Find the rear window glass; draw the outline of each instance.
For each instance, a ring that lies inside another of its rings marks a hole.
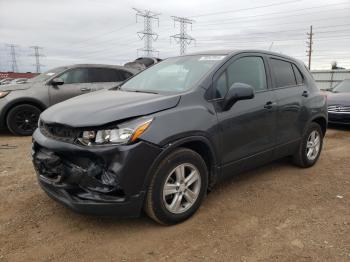
[[[120,70],[113,69],[109,68],[89,68],[89,73],[90,81],[93,82],[118,82],[123,81],[126,79]]]
[[[276,59],[271,59],[271,64],[274,78],[276,87],[296,86],[296,80],[291,63],[282,60]]]

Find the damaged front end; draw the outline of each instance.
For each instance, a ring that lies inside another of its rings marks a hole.
[[[102,161],[92,161],[92,159],[86,158],[81,158],[67,155],[65,156],[60,156],[46,149],[44,148],[37,150],[33,157],[33,163],[41,179],[45,180],[48,183],[56,185],[76,185],[87,190],[100,193],[108,193],[121,196],[124,194],[117,180],[117,174],[114,173],[105,168]]]
[[[38,178],[40,186],[44,189],[47,194],[56,200],[78,212],[103,215],[114,215],[130,217],[134,216],[138,216],[141,210],[145,191],[145,183],[148,171],[161,149],[154,145],[141,141],[131,145],[91,148],[77,145],[45,136],[38,128],[33,135],[33,145],[32,152],[33,162]]]

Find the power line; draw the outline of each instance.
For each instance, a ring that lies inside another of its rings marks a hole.
[[[161,14],[153,12],[149,10],[143,10],[135,8],[132,8],[137,12],[136,15],[136,19],[137,21],[137,17],[142,17],[144,21],[144,30],[142,31],[137,32],[138,35],[141,40],[144,39],[144,47],[143,49],[139,49],[136,51],[143,51],[145,55],[149,57],[153,56],[153,53],[157,53],[157,56],[159,56],[159,52],[152,47],[152,42],[157,40],[158,36],[158,34],[154,33],[152,28],[153,20],[157,20],[158,22],[158,27],[159,25],[159,20],[158,16]]]
[[[279,6],[288,4],[300,2],[302,0],[294,0],[292,1],[273,3],[271,4],[258,6],[254,7],[238,9],[232,10],[215,12],[207,13],[191,16],[192,17],[199,17],[217,15],[219,14],[232,13],[244,11],[257,9],[269,7],[275,6]]]
[[[184,17],[182,17],[172,16],[172,17],[174,21],[174,27],[177,21],[180,25],[180,33],[178,34],[172,35],[171,38],[175,39],[176,42],[179,43],[180,47],[180,55],[184,55],[186,52],[186,46],[190,44],[193,40],[194,41],[196,40],[191,36],[187,34],[187,25],[191,25],[191,30],[192,28],[192,23],[195,21]]]
[[[89,50],[80,56],[78,57],[83,57],[91,55],[98,55],[98,53],[105,53],[110,52],[107,50],[111,50],[116,47],[116,44],[118,44],[118,46],[126,46],[131,47],[129,46],[133,45],[137,43],[135,42],[128,43],[113,43],[106,45],[101,46],[101,48],[97,49]],[[246,36],[250,38],[254,37],[254,41],[255,40],[259,38],[266,39],[267,35],[265,34],[271,34],[271,38],[273,35],[278,34],[280,37],[282,33],[291,32],[299,32],[300,30],[300,34],[293,34],[293,36],[298,36],[304,33],[305,29],[306,28],[296,28],[298,29],[288,30],[275,31],[261,32],[255,33],[248,36]],[[316,27],[320,29],[330,28],[334,28],[346,26],[350,25],[350,24],[339,24],[337,25],[326,26],[320,27]],[[316,33],[320,34],[329,33],[342,32],[346,32],[349,30],[337,30],[333,31],[319,31]],[[229,35],[232,36],[236,36],[240,39],[242,39],[242,37],[246,38],[247,37],[240,35],[242,34],[238,34],[236,35]],[[159,38],[156,40],[165,43],[168,41],[164,38],[164,39]]]
[[[17,60],[16,55],[16,48],[19,46],[12,44],[8,44],[10,45],[7,45],[10,49],[11,64],[12,72],[18,72]]]
[[[43,48],[39,46],[31,46],[30,48],[34,49],[34,54],[29,55],[31,56],[35,56],[35,62],[36,62],[34,66],[35,66],[36,70],[36,73],[40,73],[41,71],[41,66],[42,66],[44,65],[40,64],[40,57],[43,57],[44,55],[40,53],[40,50],[44,49]]]
[[[269,17],[263,19],[273,19],[277,18],[278,19],[280,17],[274,17],[272,18],[269,16],[274,15],[282,15],[281,19],[286,17],[286,16],[282,14],[290,14],[294,12],[317,9],[325,7],[332,7],[342,5],[349,4],[349,2],[340,2],[342,3],[334,4],[330,4],[318,6],[309,7],[305,7],[301,9],[288,10],[284,11],[273,12],[254,15],[249,15],[251,16],[244,15],[244,17],[236,17],[232,19],[222,19],[216,20],[218,19],[207,21],[209,22],[197,22],[200,24],[206,24],[216,22],[222,23],[220,22],[234,21],[238,20],[240,21],[244,21],[244,19],[248,19],[248,21],[254,21],[257,19],[249,19],[251,18],[255,18],[267,16]],[[288,15],[289,16],[293,16],[308,15],[317,13],[328,12],[333,11],[331,10],[319,10],[319,11],[303,13]],[[349,8],[349,6],[339,10],[339,11],[343,11]]]
[[[325,21],[329,22],[331,20],[348,18],[348,16],[339,16],[335,17],[325,17],[317,19],[313,19],[313,17],[309,17],[313,20],[307,21],[301,20],[290,22],[284,23],[276,23],[275,21],[271,21],[273,26],[274,25],[286,25],[293,24],[291,25],[298,24],[304,24],[308,22],[323,21],[327,20]],[[220,25],[220,29],[231,29],[233,25],[238,26],[236,25],[238,24],[233,21],[229,22],[216,23],[206,24],[202,24],[198,25],[197,29],[203,27],[204,30],[217,30],[217,28],[208,28],[208,26],[215,26]],[[255,19],[251,19],[253,20],[245,21],[241,21],[244,22],[250,22],[255,24],[259,21],[259,25],[249,26],[244,26],[245,29],[250,28],[261,28],[261,22],[264,22],[264,19],[257,20]],[[223,28],[222,25],[228,25],[231,27],[227,28]]]
[[[130,23],[113,30],[105,32],[106,33],[99,34],[89,38],[75,42],[72,43],[68,45],[68,46],[84,43],[94,39],[96,39],[109,34],[122,30],[134,25],[134,23]]]

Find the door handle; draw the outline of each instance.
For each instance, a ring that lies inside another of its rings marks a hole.
[[[276,104],[275,102],[270,101],[268,102],[264,105],[265,110],[266,109],[270,109],[269,110],[273,108]]]
[[[81,88],[80,90],[84,92],[91,91],[91,88]]]
[[[304,92],[303,90],[302,96],[304,97],[308,97],[309,95],[309,91],[305,90]]]

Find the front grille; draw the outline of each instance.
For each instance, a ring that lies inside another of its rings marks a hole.
[[[331,105],[329,106],[328,107],[328,112],[333,113],[350,113],[350,106],[338,105]]]
[[[65,142],[68,142],[73,143],[78,136],[79,136],[80,130],[62,125],[56,124],[51,124],[45,123],[42,121],[40,121],[40,129],[43,134],[48,137]]]

